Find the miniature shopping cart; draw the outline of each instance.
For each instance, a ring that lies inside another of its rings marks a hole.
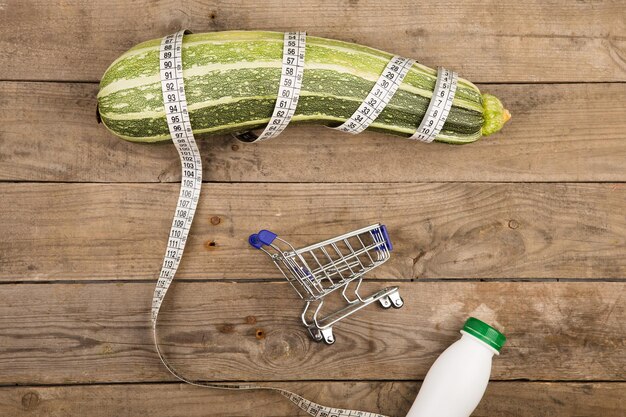
[[[271,231],[263,230],[249,237],[249,243],[254,247],[267,253],[287,280],[306,303],[301,319],[315,341],[331,344],[335,341],[332,330],[333,325],[364,307],[377,301],[385,308],[400,308],[404,304],[397,287],[387,287],[364,299],[359,293],[363,275],[382,264],[389,259],[392,247],[386,227],[380,224],[375,224],[298,250]],[[326,296],[341,289],[342,307],[328,314],[321,312]],[[347,292],[352,282],[355,290]]]

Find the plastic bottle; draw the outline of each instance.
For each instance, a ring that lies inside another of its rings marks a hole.
[[[416,399],[406,417],[469,417],[480,401],[486,389],[489,380],[493,354],[498,355],[506,340],[505,336],[492,327],[475,318],[469,317],[461,331],[462,337],[445,350],[434,363],[427,374]]]

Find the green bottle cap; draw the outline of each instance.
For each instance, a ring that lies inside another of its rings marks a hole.
[[[465,332],[488,344],[499,352],[505,343],[507,338],[497,330],[484,322],[474,317],[469,317],[465,323],[463,329]]]

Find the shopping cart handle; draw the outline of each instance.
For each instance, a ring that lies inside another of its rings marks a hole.
[[[373,231],[374,235],[380,235],[381,240],[384,240],[384,243],[379,246],[382,246],[381,250],[384,248],[391,252],[393,250],[393,246],[389,237],[389,235],[387,229],[385,225],[381,225],[381,227],[380,228]]]
[[[260,230],[257,234],[253,234],[249,236],[249,241],[250,245],[257,249],[261,249],[262,245],[271,245],[278,235],[268,230]]]

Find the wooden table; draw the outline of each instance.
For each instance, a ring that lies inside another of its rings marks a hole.
[[[95,122],[95,98],[98,80],[111,61],[133,44],[187,27],[197,32],[232,29],[305,30],[312,34],[361,43],[419,59],[423,64],[448,66],[502,99],[514,117],[501,133],[467,146],[427,145],[369,132],[353,137],[320,127],[290,127],[280,138],[259,145],[243,144],[227,136],[201,143],[206,182],[182,268],[164,308],[161,330],[162,345],[173,364],[190,377],[213,381],[258,381],[292,389],[322,403],[404,417],[431,362],[455,339],[464,320],[472,314],[497,325],[510,339],[494,366],[491,384],[475,416],[623,416],[626,411],[625,305],[626,247],[626,9],[624,1],[526,1],[416,2],[400,0],[384,15],[375,1],[309,1],[286,11],[282,1],[175,1],[7,0],[0,5],[0,416],[284,416],[305,415],[275,393],[213,392],[179,384],[160,364],[150,340],[149,307],[180,180],[176,151],[172,145],[146,146],[121,141]],[[387,223],[396,249],[390,261],[368,277],[370,291],[397,282],[407,304],[401,311],[369,308],[336,328],[337,343],[331,347],[312,343],[298,321],[300,303],[268,259],[248,247],[245,237],[260,228],[271,228],[298,245],[310,243],[377,221]]]

